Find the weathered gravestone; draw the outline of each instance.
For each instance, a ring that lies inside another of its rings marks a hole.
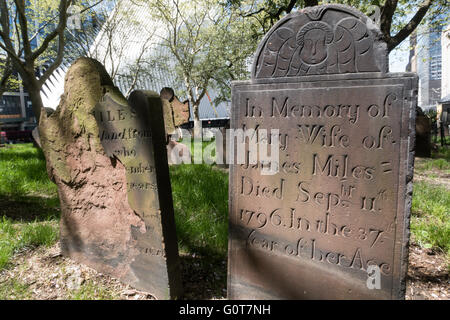
[[[181,278],[166,150],[162,103],[157,93],[133,91],[128,102],[113,84],[102,65],[95,60],[83,58],[76,61],[69,70],[66,77],[65,92],[57,109],[51,116],[41,115],[40,135],[49,173],[57,185],[62,208],[60,239],[62,253],[101,272],[109,274],[139,289],[149,292],[160,299],[175,298],[181,296]]]
[[[279,129],[279,152],[278,173],[271,175],[261,175],[261,167],[270,163],[248,164],[233,164],[230,173],[230,225],[228,287],[229,298],[339,299],[404,299],[409,237],[409,222],[412,188],[414,132],[417,78],[413,73],[388,74],[386,44],[381,41],[381,33],[368,17],[345,5],[324,5],[305,9],[288,15],[276,24],[263,39],[257,51],[250,81],[235,82],[232,87],[232,129],[255,129],[257,140],[262,129]],[[269,135],[271,144],[276,139]]]
[[[164,87],[160,92],[160,97],[164,100],[168,100],[170,103],[170,107],[172,111],[173,119],[173,123],[174,127],[178,127],[189,122],[190,113],[189,112],[189,101],[181,102],[175,94],[173,89],[168,87]]]
[[[432,123],[430,118],[424,113],[420,107],[416,107],[416,116],[415,129],[416,133],[415,146],[415,157],[431,157],[432,143]]]
[[[174,140],[174,136],[177,136],[176,132],[176,128],[178,128],[189,121],[189,109],[188,102],[184,103],[181,103],[176,96],[172,88],[166,87],[161,90],[160,95],[163,105],[166,133],[169,137],[169,140],[167,144],[167,151],[168,163],[170,164],[191,163],[191,155],[189,149],[185,145]]]

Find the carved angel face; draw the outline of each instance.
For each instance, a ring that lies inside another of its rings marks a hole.
[[[304,44],[302,49],[300,53],[300,56],[303,61],[308,64],[313,65],[320,63],[326,59],[327,55],[326,32],[321,29],[313,29],[306,32],[304,36]]]

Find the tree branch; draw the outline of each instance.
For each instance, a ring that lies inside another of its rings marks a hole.
[[[72,0],[61,0],[59,7],[59,20],[56,29],[47,35],[39,48],[32,53],[31,58],[33,61],[42,54],[48,47],[49,43],[53,40],[58,36],[60,38],[59,43],[61,43],[61,37],[63,40],[64,34],[64,30],[66,26],[67,18],[67,9]],[[63,48],[58,48],[58,55],[59,51]],[[61,44],[64,46],[64,43]]]
[[[24,51],[25,57],[26,60],[31,58],[31,47],[28,34],[28,22],[25,13],[25,1],[23,0],[14,0],[14,1],[16,5],[16,11],[18,14],[20,29],[23,41],[19,42],[23,44]]]
[[[387,44],[388,44],[388,50],[389,52],[397,46],[413,32],[423,19],[426,14],[432,3],[432,0],[424,0],[419,6],[419,8],[416,13],[411,19],[395,36],[391,37]]]
[[[60,16],[58,25],[55,30],[58,37],[58,49],[56,58],[45,71],[38,81],[38,83],[41,87],[50,76],[59,66],[62,62],[64,54],[64,45],[65,41],[64,36],[64,30],[66,26],[67,18],[67,9],[72,0],[61,0],[59,9]],[[41,51],[39,49],[33,53],[34,60],[35,59],[46,50],[50,41],[47,41],[47,43],[44,47],[44,44],[40,47]],[[36,55],[39,51],[40,51],[40,54]],[[43,41],[45,42],[48,38]]]
[[[6,59],[4,68],[2,76],[0,80],[0,98],[7,89],[7,87],[8,81],[11,76],[13,72],[12,66],[11,63],[9,56]]]
[[[381,10],[380,25],[380,30],[382,31],[385,42],[389,42],[391,38],[391,28],[393,16],[394,14],[398,4],[398,0],[386,0],[384,5]]]

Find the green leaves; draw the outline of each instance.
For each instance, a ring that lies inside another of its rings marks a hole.
[[[253,38],[252,23],[241,16],[236,8],[222,5],[216,1],[208,0],[182,1],[156,0],[148,2],[149,7],[155,11],[154,17],[165,26],[166,35],[162,37],[162,45],[167,47],[171,55],[171,59],[176,61],[175,68],[179,82],[184,84],[181,94],[188,97],[192,105],[196,105],[207,89],[213,87],[219,92],[219,100],[230,100],[230,82],[234,80],[245,79],[249,76],[247,60],[256,49],[258,42]]]

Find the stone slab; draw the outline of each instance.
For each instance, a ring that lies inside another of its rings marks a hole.
[[[244,164],[230,165],[228,295],[232,299],[403,299],[405,291],[414,152],[414,126],[418,76],[411,73],[387,74],[385,44],[379,41],[377,28],[360,13],[346,6],[329,5],[311,8],[288,15],[270,30],[258,49],[250,81],[233,82],[231,129],[254,129],[258,140],[264,139],[260,131],[278,129],[279,147],[278,173],[264,176],[261,170],[265,163],[250,164],[248,157]],[[374,275],[367,270],[377,265],[380,276],[380,287],[373,289],[367,282]],[[353,48],[346,56],[345,48]],[[320,52],[314,53],[313,43]]]
[[[131,236],[134,242],[130,250],[137,250],[137,254],[130,263],[130,271],[121,279],[137,288],[153,293],[159,298],[175,298],[181,295],[181,277],[170,180],[167,160],[166,141],[166,135],[164,125],[163,104],[158,94],[151,92],[134,91],[130,96],[128,105],[115,100],[108,93],[96,106],[95,115],[99,128],[99,137],[106,153],[109,157],[121,163],[126,171],[127,189],[127,195],[129,206],[145,224],[138,227],[131,226]]]

